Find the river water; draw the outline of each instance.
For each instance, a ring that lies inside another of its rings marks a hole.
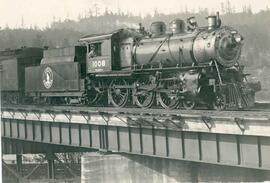
[[[225,166],[216,165],[183,161],[149,157],[142,156],[120,155],[113,154],[109,155],[105,155],[93,153],[87,153],[82,156],[81,171],[81,182],[84,183],[96,182],[107,183],[127,183],[125,182],[136,183],[150,182],[159,183],[194,182],[259,182],[270,181],[270,171],[257,170],[244,168]]]

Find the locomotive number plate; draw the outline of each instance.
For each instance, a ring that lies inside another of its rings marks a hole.
[[[92,61],[92,67],[94,68],[105,67],[106,65],[106,61],[104,60],[96,60]]]
[[[111,62],[109,57],[101,56],[103,57],[98,57],[92,58],[87,61],[87,72],[89,73],[96,72],[111,71]]]

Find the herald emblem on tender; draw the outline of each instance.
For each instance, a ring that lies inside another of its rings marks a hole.
[[[50,67],[46,67],[43,73],[42,77],[43,83],[46,89],[47,87],[47,89],[51,88],[51,87],[53,83],[53,72],[51,68]]]

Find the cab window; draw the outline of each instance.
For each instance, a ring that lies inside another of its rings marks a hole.
[[[88,45],[88,51],[89,49],[88,58],[93,58],[99,56],[103,55],[102,54],[101,49],[101,43],[92,43]]]

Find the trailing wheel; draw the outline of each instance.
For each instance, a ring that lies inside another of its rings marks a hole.
[[[84,102],[89,105],[97,103],[98,101],[101,97],[104,92],[104,89],[102,81],[98,81],[90,80],[90,82],[87,86],[87,90],[84,96]]]
[[[125,80],[121,79],[114,79],[110,84],[108,91],[109,102],[115,106],[116,107],[123,107],[127,104],[129,97],[130,93],[127,82]]]
[[[136,105],[142,108],[149,108],[153,105],[155,98],[155,93],[156,92],[152,91],[153,87],[153,85],[149,79],[140,79],[134,84],[136,85],[135,88],[133,95],[134,95],[134,98]]]

